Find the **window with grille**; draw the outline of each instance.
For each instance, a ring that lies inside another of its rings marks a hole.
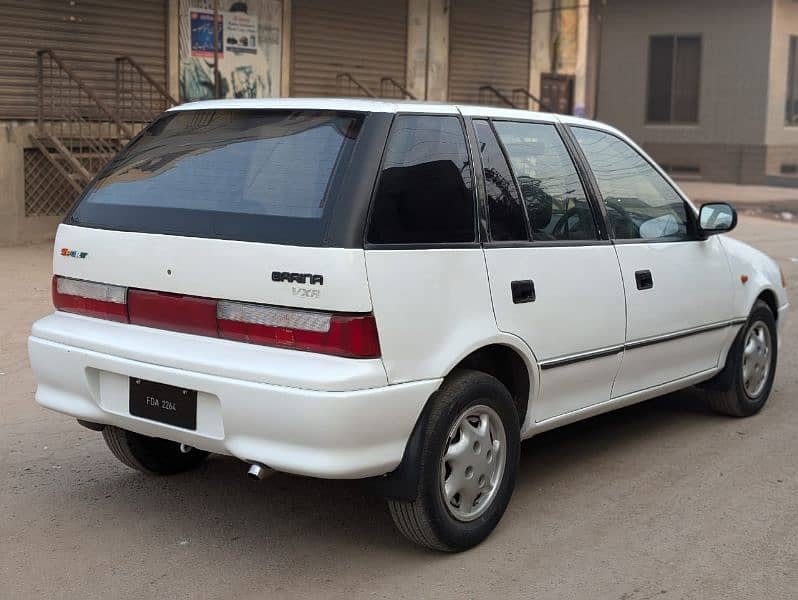
[[[700,36],[667,36],[651,36],[649,47],[647,121],[653,123],[694,123],[698,122],[701,53],[702,41]]]

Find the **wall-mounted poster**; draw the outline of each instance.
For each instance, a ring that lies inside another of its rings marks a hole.
[[[239,12],[226,12],[220,13],[225,23],[224,49],[237,53],[245,53],[256,54],[258,47],[258,38],[257,15],[251,15]]]
[[[191,31],[190,35],[191,51],[191,57],[209,58],[213,60],[214,54],[214,10],[194,9],[190,13],[190,25]],[[224,24],[223,17],[220,13],[217,18],[218,24],[218,39],[224,39]],[[223,47],[219,44],[217,44],[218,51],[221,59],[223,51]]]
[[[179,0],[180,66],[180,99],[185,102],[214,98],[214,57],[213,24],[214,7],[217,9],[218,28],[217,55],[221,97],[232,98],[274,97],[280,95],[282,0],[183,0]]]

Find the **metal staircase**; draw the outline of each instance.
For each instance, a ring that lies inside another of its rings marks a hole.
[[[524,88],[517,88],[512,91],[512,98],[514,103],[521,106],[525,104],[528,106],[530,101],[534,103],[532,108],[534,109],[534,104],[537,104],[537,110],[544,112],[552,112],[554,111],[539,98],[534,95],[528,90]],[[515,99],[519,96],[523,99],[520,102]]]
[[[484,85],[478,88],[478,100],[480,104],[490,104],[498,102],[500,104],[512,108],[519,108],[515,103],[502,92],[493,86],[491,85]]]
[[[392,77],[386,75],[380,79],[379,88],[379,93],[376,93],[352,74],[348,72],[343,72],[336,75],[337,91],[339,95],[348,96],[358,96],[374,98],[395,98],[417,100],[416,96],[409,91],[405,86]]]
[[[123,121],[139,128],[150,122],[167,109],[180,103],[174,98],[156,81],[130,56],[120,56],[115,59],[116,67],[116,112]]]
[[[42,152],[58,173],[65,177],[73,189],[80,191],[100,168],[133,136],[133,130],[118,117],[95,92],[84,83],[80,77],[50,49],[38,50],[38,108],[36,132],[31,136],[31,143]]]
[[[349,72],[343,72],[336,75],[336,81],[338,93],[340,95],[353,97],[356,96],[363,96],[373,98],[379,97],[378,96]]]
[[[31,142],[44,156],[56,172],[65,179],[73,190],[79,193],[101,168],[144,126],[163,110],[178,103],[129,56],[116,58],[116,106],[112,107],[93,90],[51,49],[42,49],[37,52],[38,64],[38,107],[36,132],[30,136]]]
[[[386,76],[380,79],[380,97],[387,98],[397,97],[402,99],[417,100],[417,97],[413,94],[403,85],[391,77]]]

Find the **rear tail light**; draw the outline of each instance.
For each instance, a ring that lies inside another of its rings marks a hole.
[[[52,289],[53,302],[56,309],[88,316],[123,322],[128,322],[128,315],[126,303],[127,288],[123,287],[53,276]]]
[[[217,301],[211,299],[153,291],[130,289],[128,293],[128,301],[129,322],[138,325],[166,329],[188,333],[216,337],[218,332],[216,317]]]
[[[374,315],[342,315],[294,310],[219,300],[217,312],[218,325],[220,337],[241,341],[358,358],[375,358],[380,356],[380,351]]]
[[[282,347],[354,358],[379,358],[380,348],[375,319],[372,314],[342,314],[283,308],[122,287],[53,276],[53,303],[58,310],[145,326],[257,344]]]

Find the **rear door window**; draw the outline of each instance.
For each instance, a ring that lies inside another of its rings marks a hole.
[[[341,181],[363,120],[361,115],[319,111],[230,110],[198,110],[167,113],[113,160],[86,192],[70,218],[77,224],[125,230],[305,245],[321,245]]]
[[[461,123],[457,116],[397,115],[392,126],[375,195],[367,239],[371,244],[458,243],[475,241],[475,206],[473,192],[471,164]]]
[[[490,228],[491,241],[528,241],[527,226],[519,191],[501,148],[488,121],[484,120],[473,120],[482,160]]]

